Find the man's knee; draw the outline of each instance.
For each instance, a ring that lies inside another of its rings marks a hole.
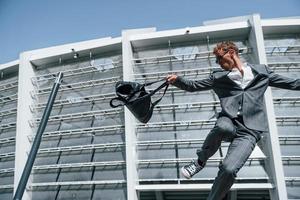
[[[216,124],[214,128],[218,133],[233,133],[235,132],[235,128],[234,124],[233,124],[231,119],[227,117],[220,117],[219,119],[218,117]]]
[[[220,173],[223,173],[226,177],[230,178],[228,177],[235,178],[237,175],[237,170],[233,165],[226,163],[222,163],[219,168],[220,168]]]

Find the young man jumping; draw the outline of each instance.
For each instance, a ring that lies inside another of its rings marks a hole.
[[[227,154],[222,163],[219,167],[219,171],[215,179],[210,193],[208,197],[209,200],[219,200],[223,198],[230,189],[234,182],[237,173],[248,159],[256,144],[260,140],[262,133],[268,131],[267,119],[264,98],[264,94],[268,86],[271,86],[285,89],[296,90],[300,90],[300,79],[295,79],[289,78],[276,74],[265,65],[254,65],[242,62],[239,57],[237,47],[233,42],[227,41],[216,45],[213,52],[216,57],[216,63],[220,65],[221,69],[215,70],[205,79],[195,81],[184,79],[186,78],[173,74],[167,76],[167,81],[171,84],[179,88],[190,92],[208,90],[212,89],[216,93],[220,100],[220,104],[222,109],[217,118],[216,124],[207,136],[201,148],[197,150],[197,160],[193,161],[189,164],[182,167],[181,172],[183,176],[189,179],[204,168],[207,161],[219,148],[222,141],[229,141],[230,143]]]

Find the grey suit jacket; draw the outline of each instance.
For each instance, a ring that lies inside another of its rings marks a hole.
[[[226,75],[230,72],[221,69],[213,71],[208,77],[197,81],[188,80],[180,76],[178,76],[173,85],[181,89],[192,92],[212,89],[219,97],[222,110],[221,113],[231,118],[231,119],[237,117],[237,113],[240,105],[242,106],[243,120],[246,127],[250,129],[261,131],[268,131],[268,126],[265,105],[264,94],[268,86],[271,86],[285,89],[300,90],[300,79],[295,79],[289,78],[276,74],[265,65],[250,65],[255,78],[243,89]]]

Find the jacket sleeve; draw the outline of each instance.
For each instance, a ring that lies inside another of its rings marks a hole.
[[[300,90],[300,79],[289,78],[278,74],[274,73],[275,72],[266,66],[269,76],[269,86],[285,89],[296,90]]]
[[[209,77],[201,80],[196,80],[196,81],[185,79],[184,77],[180,76],[178,76],[173,84],[175,86],[183,90],[189,91],[190,92],[206,90],[212,89],[214,81],[213,77],[211,74]]]

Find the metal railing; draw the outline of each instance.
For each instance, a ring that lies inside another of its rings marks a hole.
[[[14,168],[8,168],[4,169],[0,169],[0,174],[9,174],[13,175],[14,171],[15,171]]]
[[[165,78],[167,74],[169,74],[176,73],[177,75],[184,76],[195,76],[200,75],[198,76],[203,76],[207,75],[211,73],[213,69],[217,69],[220,67],[214,67],[216,68],[211,67],[209,68],[199,68],[184,70],[179,70],[165,71],[146,73],[138,74],[134,74],[135,78],[136,76],[135,80],[140,81],[156,79],[160,79]]]
[[[100,134],[100,133],[104,135],[107,134],[111,134],[112,131],[114,134],[119,133],[124,133],[124,125],[113,125],[111,126],[106,126],[94,127],[75,129],[65,130],[61,131],[57,131],[45,132],[43,135],[43,139],[55,137],[67,137],[76,136],[80,137],[82,135],[89,135]],[[31,141],[34,136],[35,138],[34,134],[33,136],[29,136],[29,138]]]
[[[92,87],[115,83],[120,80],[121,77],[112,77],[112,78],[93,80],[91,80],[80,82],[70,84],[62,85],[61,86],[60,92],[68,91],[73,90],[79,90]],[[39,88],[35,91],[32,92],[32,95],[43,95],[48,94],[50,93],[52,88],[48,87],[48,88],[39,89]]]
[[[16,128],[16,123],[14,122],[6,124],[1,124],[0,126],[0,130],[4,130],[9,129]]]
[[[54,103],[53,107],[57,107],[60,106],[77,104],[82,103],[87,103],[99,101],[109,100],[115,97],[115,93],[108,93],[106,94],[102,94],[92,95],[80,97],[75,97],[68,99],[64,99],[58,100]],[[31,110],[36,110],[45,108],[46,104],[46,102],[42,102],[31,106]]]
[[[284,55],[288,54],[292,54],[299,55],[300,53],[300,45],[281,45],[276,46],[265,46],[265,51],[267,55],[273,55],[284,54]]]
[[[9,138],[4,138],[0,139],[0,145],[4,145],[8,144],[15,143],[15,137],[7,137]]]
[[[106,187],[110,186],[111,187],[123,187],[126,185],[126,181],[124,180],[106,180],[104,181],[79,181],[59,182],[49,182],[33,183],[29,185],[27,189],[32,191],[37,190],[48,190],[52,188],[53,189],[84,189],[86,186],[86,189],[90,189],[90,186],[94,185]]]
[[[300,116],[276,116],[276,121],[278,126],[281,126],[286,125],[284,126],[291,125],[300,125]]]
[[[12,81],[14,82],[7,83],[0,85],[0,92],[7,91],[5,90],[10,90],[18,87],[18,81]]]
[[[135,63],[136,66],[153,64],[157,64],[173,62],[179,62],[194,61],[200,59],[206,59],[215,58],[215,56],[212,51],[204,51],[202,52],[193,53],[183,54],[173,54],[160,56],[144,57],[140,58],[136,58],[132,59]],[[247,47],[244,47],[239,49],[240,52],[239,55],[249,54],[251,52],[251,48]]]
[[[48,122],[65,121],[77,119],[89,118],[90,117],[104,116],[121,114],[123,109],[121,108],[117,108],[119,109],[107,109],[103,110],[89,111],[85,112],[75,113],[60,115],[54,115],[50,117],[49,118]],[[41,119],[42,118],[37,118],[31,121],[34,124],[40,123]]]
[[[39,150],[38,152],[38,156],[43,156],[55,153],[57,153],[62,152],[60,153],[67,152],[72,152],[76,151],[80,153],[83,151],[87,151],[95,149],[95,150],[99,150],[99,149],[103,150],[118,151],[122,151],[125,147],[125,143],[121,142],[123,143],[116,143],[98,144],[81,145],[75,146],[58,147],[50,148],[44,148]]]
[[[190,161],[195,158],[173,158],[169,159],[148,159],[138,160],[138,165],[141,167],[148,167],[152,165],[158,165],[162,167],[164,165],[177,164],[177,163],[181,164],[185,164],[190,162]],[[266,159],[266,157],[260,156],[250,156],[247,161],[247,165],[252,165],[250,164],[254,161],[262,161]],[[209,163],[219,163],[225,158],[223,157],[212,157],[206,161]]]
[[[0,117],[5,117],[11,115],[16,115],[17,113],[17,108],[11,108],[13,109],[1,110],[0,115]]]
[[[16,94],[11,95],[5,96],[0,98],[0,104],[5,104],[11,102],[17,101],[18,99],[18,95]]]
[[[8,153],[4,153],[0,154],[0,161],[5,160],[10,160],[15,158],[15,152],[10,152]]]
[[[114,62],[106,64],[94,65],[94,66],[92,65],[75,69],[65,70],[64,70],[60,72],[64,73],[64,77],[76,76],[85,74],[89,73],[102,72],[105,70],[106,66],[114,66],[113,68],[109,68],[109,70],[114,69],[121,67],[121,65],[122,61],[118,62]],[[49,80],[54,80],[56,76],[57,72],[53,72],[55,73],[49,73],[37,76],[32,78],[33,82],[34,82],[37,84],[42,81]]]

